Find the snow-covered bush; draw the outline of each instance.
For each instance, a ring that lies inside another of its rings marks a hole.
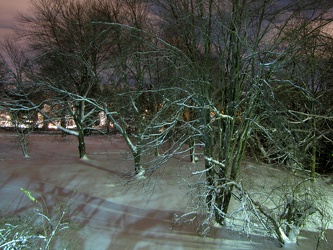
[[[32,202],[37,205],[32,208],[32,211],[34,212],[18,216],[7,216],[2,214],[0,222],[0,249],[8,250],[11,249],[50,249],[54,239],[58,236],[60,232],[69,228],[69,223],[67,220],[67,215],[68,209],[62,205],[60,206],[61,210],[53,210],[52,214],[50,214],[45,202],[43,198],[40,196],[41,200],[36,199],[29,190],[21,189]]]

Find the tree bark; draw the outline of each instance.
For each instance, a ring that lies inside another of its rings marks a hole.
[[[78,143],[79,155],[80,159],[82,159],[86,157],[86,147],[84,138],[84,134],[83,130],[80,130],[77,137],[78,139]]]

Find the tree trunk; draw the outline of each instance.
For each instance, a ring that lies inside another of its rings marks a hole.
[[[78,139],[78,143],[79,155],[80,159],[82,159],[86,157],[86,147],[84,138],[84,134],[83,130],[79,130],[79,133],[77,137]]]
[[[312,147],[311,164],[311,171],[310,178],[311,176],[311,181],[314,182],[316,171],[316,163],[317,159],[316,154],[317,154],[316,131],[316,118],[313,118],[313,129],[314,133],[312,141]],[[312,112],[315,113],[314,110],[314,105],[312,105]]]
[[[135,149],[135,151],[133,151],[135,170],[135,175],[139,175],[140,176],[144,174],[144,169],[142,168],[141,161],[141,146],[142,141],[141,137],[142,129],[142,123],[141,119],[142,119],[140,114],[138,114],[138,120],[137,129],[138,137]]]
[[[191,136],[189,140],[190,155],[190,159],[192,163],[196,163],[197,161],[196,157],[195,156],[195,141]]]
[[[17,128],[17,134],[19,142],[20,147],[24,157],[27,158],[29,157],[28,144],[28,140],[27,138],[28,136],[23,129]]]
[[[311,171],[310,178],[311,176],[311,180],[313,183],[315,178],[316,172],[316,164],[317,158],[316,160],[317,149],[315,141],[315,140],[314,138],[312,148],[311,165]]]
[[[141,152],[139,151],[140,152],[133,153],[134,159],[134,165],[135,171],[135,175],[140,175],[144,173],[141,163]]]
[[[67,126],[66,117],[66,113],[63,109],[61,119],[61,127],[66,128]],[[65,137],[67,136],[65,135],[67,135],[65,131],[62,131],[62,135],[60,136]]]

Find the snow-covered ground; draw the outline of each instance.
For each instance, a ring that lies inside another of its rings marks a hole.
[[[88,160],[83,161],[78,159],[77,140],[71,136],[63,138],[59,135],[36,134],[30,135],[30,158],[23,158],[14,136],[16,135],[4,131],[0,135],[0,188],[1,210],[8,213],[23,212],[31,206],[31,201],[19,190],[22,188],[42,195],[49,205],[55,204],[64,198],[68,200],[71,208],[71,220],[73,225],[77,225],[76,229],[69,232],[67,239],[71,242],[70,249],[90,249],[94,250],[119,249],[259,249],[279,249],[276,241],[269,238],[256,235],[246,235],[223,228],[216,228],[210,237],[201,237],[197,235],[195,223],[191,225],[175,226],[173,222],[175,214],[180,214],[185,211],[189,201],[188,188],[180,177],[190,177],[193,166],[188,159],[172,159],[149,179],[131,181],[131,175],[133,162],[129,157],[128,149],[121,136],[115,134],[110,138],[95,135],[86,138],[88,156]],[[247,183],[257,188],[263,188],[286,178],[286,172],[265,166],[260,166],[250,163],[244,163],[244,175],[249,179]],[[311,228],[307,228],[308,231],[303,231],[298,245],[289,245],[286,249],[315,249],[316,243],[316,234],[310,232]],[[333,232],[328,230],[328,242],[320,249],[333,249]],[[325,180],[319,180],[324,182],[327,192],[332,192],[331,184],[325,184]],[[328,193],[328,197],[332,199],[333,195]]]

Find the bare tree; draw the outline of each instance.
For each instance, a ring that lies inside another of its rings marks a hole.
[[[299,87],[292,77],[281,74],[298,50],[298,45],[304,43],[310,34],[302,34],[300,29],[295,29],[289,38],[285,37],[285,30],[294,24],[298,18],[302,18],[304,27],[313,27],[312,32],[330,23],[330,19],[325,16],[326,10],[317,9],[317,1],[276,3],[276,1],[242,1],[238,0],[230,1],[171,1],[155,1],[162,10],[163,17],[161,26],[165,29],[164,38],[183,58],[181,70],[183,87],[188,90],[191,96],[183,106],[195,110],[198,118],[191,128],[197,131],[196,138],[204,147],[205,169],[194,173],[206,178],[200,183],[205,186],[202,195],[206,200],[208,220],[214,220],[223,225],[230,216],[229,205],[233,196],[239,197],[238,193],[242,188],[238,183],[240,164],[245,152],[248,140],[254,129],[258,129],[269,138],[274,138],[269,135],[275,131],[273,126],[263,123],[263,117],[282,122],[286,116],[285,112],[277,113],[275,107],[282,104],[275,94],[276,88],[285,84],[290,86]],[[281,124],[281,135],[288,131],[287,124]],[[280,148],[286,152],[290,152],[289,143]],[[297,140],[294,136],[289,138]]]
[[[100,84],[109,80],[106,69],[110,71],[110,58],[119,52],[122,38],[118,31],[109,26],[98,25],[97,22],[104,22],[119,21],[123,12],[117,12],[117,3],[105,1],[88,1],[64,0],[58,1],[41,0],[32,2],[32,15],[21,15],[20,20],[23,28],[19,31],[29,43],[36,56],[36,62],[39,66],[39,71],[36,77],[36,81],[42,82],[45,86],[49,85],[53,91],[58,89],[74,93],[87,98],[98,98],[101,92]],[[78,138],[80,158],[84,158],[86,154],[84,135],[90,130],[97,115],[93,108],[83,100],[74,102],[61,96],[62,92],[53,93],[54,99],[48,101],[48,106],[62,108],[57,111],[58,116],[54,118],[43,112],[44,117],[54,123],[60,118],[61,124],[55,124],[58,128],[67,133],[74,135]],[[69,130],[65,127],[64,116],[68,115],[75,121],[76,131]]]
[[[29,58],[22,47],[14,43],[11,38],[8,37],[2,40],[0,59],[2,63],[2,73],[3,71],[1,86],[2,97],[0,103],[0,107],[9,114],[11,123],[17,135],[18,141],[24,157],[29,157],[28,144],[28,136],[38,125],[38,116],[35,109],[25,106],[27,98],[31,100],[40,100],[42,97],[37,89],[32,90],[29,77],[31,69]]]
[[[32,43],[39,54],[42,75],[38,74],[38,84],[50,92],[51,98],[44,102],[36,103],[27,97],[29,105],[35,108],[56,125],[55,119],[42,111],[43,104],[62,107],[74,118],[78,131],[71,131],[58,124],[59,128],[78,137],[79,141],[80,157],[85,157],[84,132],[88,120],[94,112],[103,112],[123,136],[133,155],[136,175],[140,175],[146,170],[152,171],[174,155],[190,152],[193,161],[196,155],[204,158],[204,166],[192,174],[199,177],[195,186],[201,192],[197,197],[204,202],[206,218],[202,224],[204,233],[213,221],[224,226],[236,213],[230,210],[230,205],[234,200],[240,205],[236,210],[244,212],[244,221],[251,212],[269,232],[275,232],[282,245],[285,240],[284,234],[289,238],[290,227],[284,225],[294,222],[298,228],[304,221],[302,216],[308,216],[318,209],[299,200],[296,194],[297,187],[291,187],[291,198],[282,201],[283,217],[276,215],[282,211],[274,208],[269,210],[253,199],[239,180],[240,164],[246,151],[249,139],[255,133],[252,139],[264,145],[258,145],[267,158],[271,158],[266,147],[267,141],[281,152],[286,152],[288,157],[294,153],[289,142],[297,142],[300,138],[292,134],[290,117],[295,117],[296,111],[287,108],[281,97],[280,89],[290,88],[308,93],[292,74],[286,74],[286,67],[295,62],[301,46],[316,32],[331,22],[326,11],[318,8],[318,1],[231,0],[227,1],[167,0],[154,0],[158,29],[145,29],[149,24],[141,22],[147,14],[139,15],[146,7],[142,1],[125,1],[128,5],[125,9],[119,1],[95,4],[64,0],[55,3],[49,0],[40,0],[34,3],[38,14],[33,18],[22,18],[31,28],[26,35],[42,43]],[[103,85],[106,94],[112,92],[111,99],[100,91],[104,78],[113,81],[113,87]],[[287,33],[299,18],[303,20],[302,25]],[[148,155],[158,146],[161,150],[156,157]],[[103,12],[89,12],[101,5]],[[194,211],[181,217],[196,215],[199,211]],[[143,167],[142,155],[149,157]],[[122,19],[122,12],[132,18]],[[201,155],[194,152],[202,146]],[[263,217],[269,220],[271,224],[263,222]],[[310,28],[310,32],[303,32],[305,28]],[[125,37],[129,42],[121,43]],[[61,111],[56,119],[64,115]],[[302,218],[298,220],[299,210]]]
[[[286,98],[280,98],[288,109],[289,113],[287,116],[290,129],[297,137],[299,142],[296,148],[300,151],[295,154],[293,161],[303,168],[310,169],[310,175],[314,181],[316,171],[324,172],[328,166],[324,166],[329,163],[326,156],[332,154],[325,148],[332,144],[332,113],[330,96],[333,90],[330,81],[330,76],[332,72],[331,64],[332,56],[332,38],[330,34],[325,31],[325,26],[321,28],[317,28],[310,25],[304,26],[301,21],[294,26],[287,34],[291,32],[295,29],[299,29],[302,35],[307,36],[307,39],[298,46],[295,54],[286,71],[299,89],[290,86],[286,88],[282,87],[277,93],[281,96],[281,91],[284,91],[284,97],[293,95],[292,102]],[[327,162],[318,167],[320,158],[325,158]],[[318,21],[317,25],[321,25]],[[297,75],[297,78],[293,77]]]

